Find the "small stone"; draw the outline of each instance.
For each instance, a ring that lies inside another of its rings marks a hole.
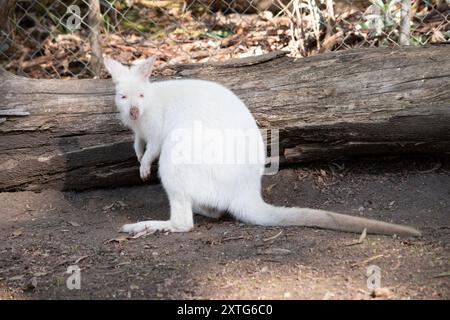
[[[263,11],[261,14],[263,18],[267,20],[271,20],[273,17],[273,13],[271,11],[265,10],[267,11]]]
[[[335,294],[329,291],[326,291],[326,292],[322,299],[325,300],[332,300],[334,298]]]

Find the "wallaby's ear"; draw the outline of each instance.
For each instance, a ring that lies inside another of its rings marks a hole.
[[[152,72],[155,59],[156,61],[156,56],[152,56],[150,57],[136,65],[136,68],[139,73],[144,79],[148,79]]]
[[[117,82],[119,78],[127,68],[124,66],[119,62],[113,59],[109,58],[104,58],[104,64],[106,68],[111,75],[114,82]]]

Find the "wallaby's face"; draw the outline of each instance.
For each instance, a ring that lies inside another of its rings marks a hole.
[[[154,60],[154,56],[142,62],[130,67],[122,65],[122,64],[112,59],[106,58],[104,62],[107,69],[111,75],[116,87],[115,103],[123,118],[124,119],[131,120],[131,122],[138,121],[145,111],[145,101],[148,101],[145,91],[149,80],[148,79],[151,73]]]

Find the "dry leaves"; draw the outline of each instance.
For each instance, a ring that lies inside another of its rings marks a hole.
[[[302,56],[306,56],[327,51],[366,46],[377,46],[386,40],[386,35],[376,36],[371,35],[371,31],[363,26],[365,12],[369,3],[360,8],[350,5],[342,7],[335,5],[333,17],[325,6],[294,11],[293,7],[286,7],[280,12],[261,11],[256,14],[247,14],[239,12],[225,13],[204,6],[204,2],[196,0],[192,6],[183,7],[183,2],[165,1],[135,1],[132,7],[127,8],[118,3],[113,3],[118,13],[114,16],[106,15],[102,32],[100,36],[100,44],[105,55],[114,57],[124,63],[129,63],[135,59],[154,55],[158,57],[156,64],[156,73],[160,75],[167,66],[180,63],[197,63],[223,61],[232,58],[246,57],[285,49]],[[68,33],[60,22],[55,22],[47,13],[39,17],[41,31],[36,34],[37,40],[29,36],[36,31],[36,26],[19,26],[17,34],[11,37],[10,49],[3,56],[3,64],[8,71],[25,73],[32,77],[47,78],[66,77],[91,78],[93,74],[90,70],[91,50],[88,39],[89,30],[85,25],[80,31]],[[423,42],[448,40],[449,25],[448,8],[434,7],[420,3],[414,6],[414,41]],[[393,31],[389,36],[391,45],[395,43],[397,34]],[[32,10],[26,14],[37,15]],[[107,77],[106,71],[102,76]]]
[[[131,236],[132,235],[128,235],[122,234],[124,235],[119,235],[118,237],[110,239],[104,241],[103,244],[113,243],[117,243],[121,244],[122,243],[130,241],[128,240],[136,239],[147,236],[148,235],[156,233],[154,232],[156,231],[151,231],[145,230],[143,231]]]

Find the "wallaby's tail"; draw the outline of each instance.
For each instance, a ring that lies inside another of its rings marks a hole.
[[[375,234],[413,236],[421,236],[421,232],[411,227],[358,217],[352,216],[321,210],[305,208],[297,208],[277,207],[266,203],[261,200],[261,202],[253,205],[248,203],[243,206],[239,206],[238,210],[231,210],[237,217],[245,222],[258,225],[275,226],[301,226],[314,227],[349,232],[360,233],[366,228],[368,233]]]

